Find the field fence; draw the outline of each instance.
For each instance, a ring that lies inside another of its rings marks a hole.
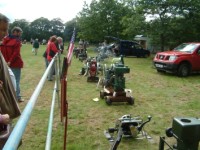
[[[45,150],[50,150],[51,148],[51,143],[52,131],[53,121],[55,102],[56,97],[57,95],[58,103],[59,104],[60,104],[59,101],[60,98],[59,93],[60,73],[61,75],[60,66],[60,54],[56,54],[52,60],[51,61],[44,73],[30,99],[24,109],[21,115],[9,137],[6,143],[3,148],[3,150],[17,150],[23,135],[30,119],[32,111],[33,111],[35,104],[38,99],[38,97],[43,88],[44,85],[47,80],[47,77],[53,66],[54,64],[55,66],[55,71],[56,75],[55,78],[55,82],[53,90],[52,101],[50,114],[49,118],[48,129],[47,133]],[[64,144],[64,148],[66,147]],[[66,140],[66,136],[65,139],[63,140]],[[60,106],[61,105],[57,106],[60,107]],[[66,141],[63,142],[66,143]]]

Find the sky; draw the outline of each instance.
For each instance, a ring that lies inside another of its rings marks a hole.
[[[82,10],[84,3],[84,1],[88,4],[90,4],[92,0],[32,0],[0,0],[0,13],[1,13],[7,16],[10,20],[12,22],[16,19],[25,19],[29,22],[31,22],[38,18],[43,17],[48,19],[51,20],[54,18],[61,18],[62,22],[64,23],[76,17],[77,14]]]

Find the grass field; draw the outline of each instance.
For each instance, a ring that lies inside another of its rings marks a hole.
[[[165,129],[171,127],[173,117],[199,117],[200,113],[200,97],[199,93],[200,87],[200,75],[198,74],[192,75],[186,78],[181,78],[171,74],[164,74],[158,73],[152,66],[152,56],[149,58],[145,58],[125,57],[125,65],[130,66],[130,73],[125,74],[126,80],[126,88],[132,89],[135,100],[135,105],[121,104],[114,104],[110,106],[107,105],[104,100],[96,102],[91,99],[95,98],[99,98],[99,93],[100,89],[97,89],[95,83],[86,83],[86,77],[78,75],[80,70],[83,65],[84,64],[74,57],[68,72],[68,91],[67,91],[69,106],[68,114],[69,118],[68,123],[67,150],[108,150],[110,145],[102,132],[109,127],[114,127],[116,120],[126,114],[130,114],[133,116],[141,116],[145,121],[148,115],[152,115],[152,121],[145,126],[145,130],[153,139],[153,143],[145,139],[141,140],[123,138],[118,148],[120,150],[158,150],[159,136],[165,136]],[[47,81],[45,84],[32,113],[32,115],[25,132],[23,136],[23,144],[18,150],[41,150],[45,149],[45,144],[50,110],[54,83]],[[22,46],[22,51],[21,51],[25,66],[22,71],[21,86],[21,94],[27,100],[19,105],[22,111],[26,105],[45,70],[44,60],[42,56],[45,49],[45,45],[40,47],[38,55],[36,57],[31,51],[31,45],[27,44]],[[52,143],[51,150],[61,150],[63,145],[63,130],[64,128],[60,121],[59,108],[58,100],[56,103],[53,130]],[[89,56],[93,56],[97,55],[93,52],[93,48],[89,47],[88,50]],[[176,142],[174,138],[169,138],[171,144]],[[103,61],[103,63],[110,63],[110,59]]]

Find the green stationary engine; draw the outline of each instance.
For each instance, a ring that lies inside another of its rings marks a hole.
[[[166,132],[167,137],[173,137],[177,140],[177,144],[170,146],[166,141],[165,137],[160,137],[160,139],[159,150],[164,150],[164,144],[166,144],[173,150],[197,150],[199,149],[200,135],[200,119],[192,117],[175,117],[173,120],[172,127],[167,129]]]
[[[121,57],[113,59],[113,63],[110,68],[107,68],[105,64],[104,69],[104,77],[103,84],[104,90],[100,91],[100,96],[101,98],[105,98],[107,103],[109,104],[114,101],[115,102],[127,102],[131,104],[133,104],[133,98],[131,95],[131,90],[126,90],[125,87],[125,79],[124,74],[126,73],[130,73],[130,69],[129,67],[124,65],[123,55]]]
[[[123,57],[122,56],[118,58],[114,58],[114,62],[111,66],[110,68],[106,68],[106,66],[105,64],[104,71],[104,76],[105,74],[104,80],[104,84],[106,87],[111,86],[113,87],[115,91],[124,91],[125,87],[125,79],[124,75],[125,73],[129,73],[130,72],[130,68],[129,67],[124,65]]]
[[[124,75],[125,73],[129,73],[130,71],[130,67],[129,69],[126,65],[125,67],[124,64],[118,64],[116,65],[115,65],[113,69],[114,71],[114,82],[113,86],[115,91],[124,91],[125,87],[125,79]]]

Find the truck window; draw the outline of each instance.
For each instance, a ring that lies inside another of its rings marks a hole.
[[[127,49],[131,48],[131,43],[122,43],[122,47],[126,49]]]
[[[143,49],[141,45],[137,44],[135,44],[135,48],[138,49]]]

